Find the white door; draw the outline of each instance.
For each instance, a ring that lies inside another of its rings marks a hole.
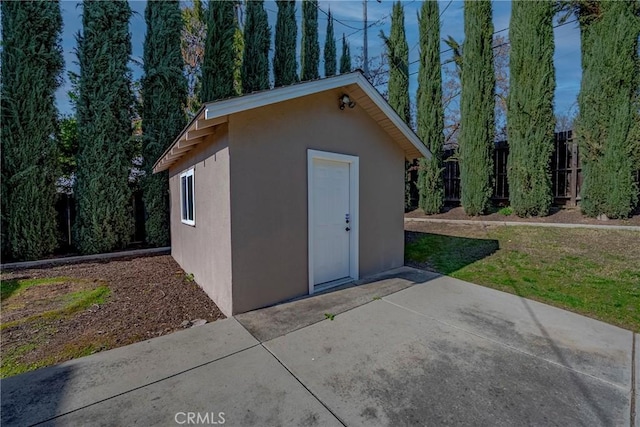
[[[346,162],[318,159],[313,159],[313,189],[312,193],[313,225],[313,271],[314,285],[320,284],[348,277],[350,272],[350,220],[349,215],[350,199],[350,164]]]

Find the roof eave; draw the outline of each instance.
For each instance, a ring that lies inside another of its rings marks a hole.
[[[375,88],[364,76],[363,74],[357,73],[358,78],[357,83],[361,88],[377,105],[389,118],[393,123],[403,134],[422,156],[428,159],[431,159],[431,153],[410,127],[404,122],[390,105]],[[405,150],[406,156],[410,161],[421,156],[407,156],[409,153]]]
[[[153,166],[152,170],[154,174],[166,169],[156,170],[162,161],[178,142],[193,124],[197,121],[199,117],[205,109],[206,105],[202,105],[198,110],[194,116],[186,125],[183,129],[177,136],[174,140],[163,153],[156,161]]]
[[[198,122],[203,121],[213,123],[220,117],[227,117],[238,112],[286,101],[297,97],[311,95],[325,91],[355,84],[367,95],[388,118],[420,155],[415,155],[404,148],[406,158],[412,160],[421,156],[431,159],[431,154],[427,148],[408,125],[404,122],[376,89],[364,76],[361,72],[354,72],[348,74],[296,84],[254,94],[203,104],[193,118],[154,164],[152,172],[157,173],[170,168],[180,157],[189,151],[180,148],[180,141],[189,141],[189,132],[197,132]],[[175,147],[178,147],[178,153],[172,154]]]

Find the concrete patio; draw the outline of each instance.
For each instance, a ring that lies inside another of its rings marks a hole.
[[[2,425],[169,425],[188,424],[188,417],[216,425],[363,425],[581,425],[640,426],[637,401],[640,342],[636,334],[634,359],[632,332],[556,308],[458,280],[405,267],[340,290],[240,315],[232,318],[2,380]],[[325,314],[335,314],[332,321]]]

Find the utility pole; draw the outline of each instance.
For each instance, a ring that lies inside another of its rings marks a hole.
[[[368,58],[368,41],[367,34],[368,30],[367,9],[367,0],[363,0],[363,32],[364,36],[363,55],[363,71],[366,78],[370,78]],[[382,0],[377,0],[378,3],[381,3]]]
[[[368,50],[367,29],[368,25],[367,18],[367,0],[363,0],[363,18],[364,28],[363,26],[364,34],[363,57],[363,68],[364,74],[367,79],[369,78]]]

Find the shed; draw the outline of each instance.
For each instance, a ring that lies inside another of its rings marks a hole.
[[[169,170],[172,255],[185,271],[191,275],[227,316],[237,314],[336,286],[404,265],[404,161],[430,155],[426,147],[359,71],[330,78],[301,83],[205,104],[154,166],[154,173]]]

